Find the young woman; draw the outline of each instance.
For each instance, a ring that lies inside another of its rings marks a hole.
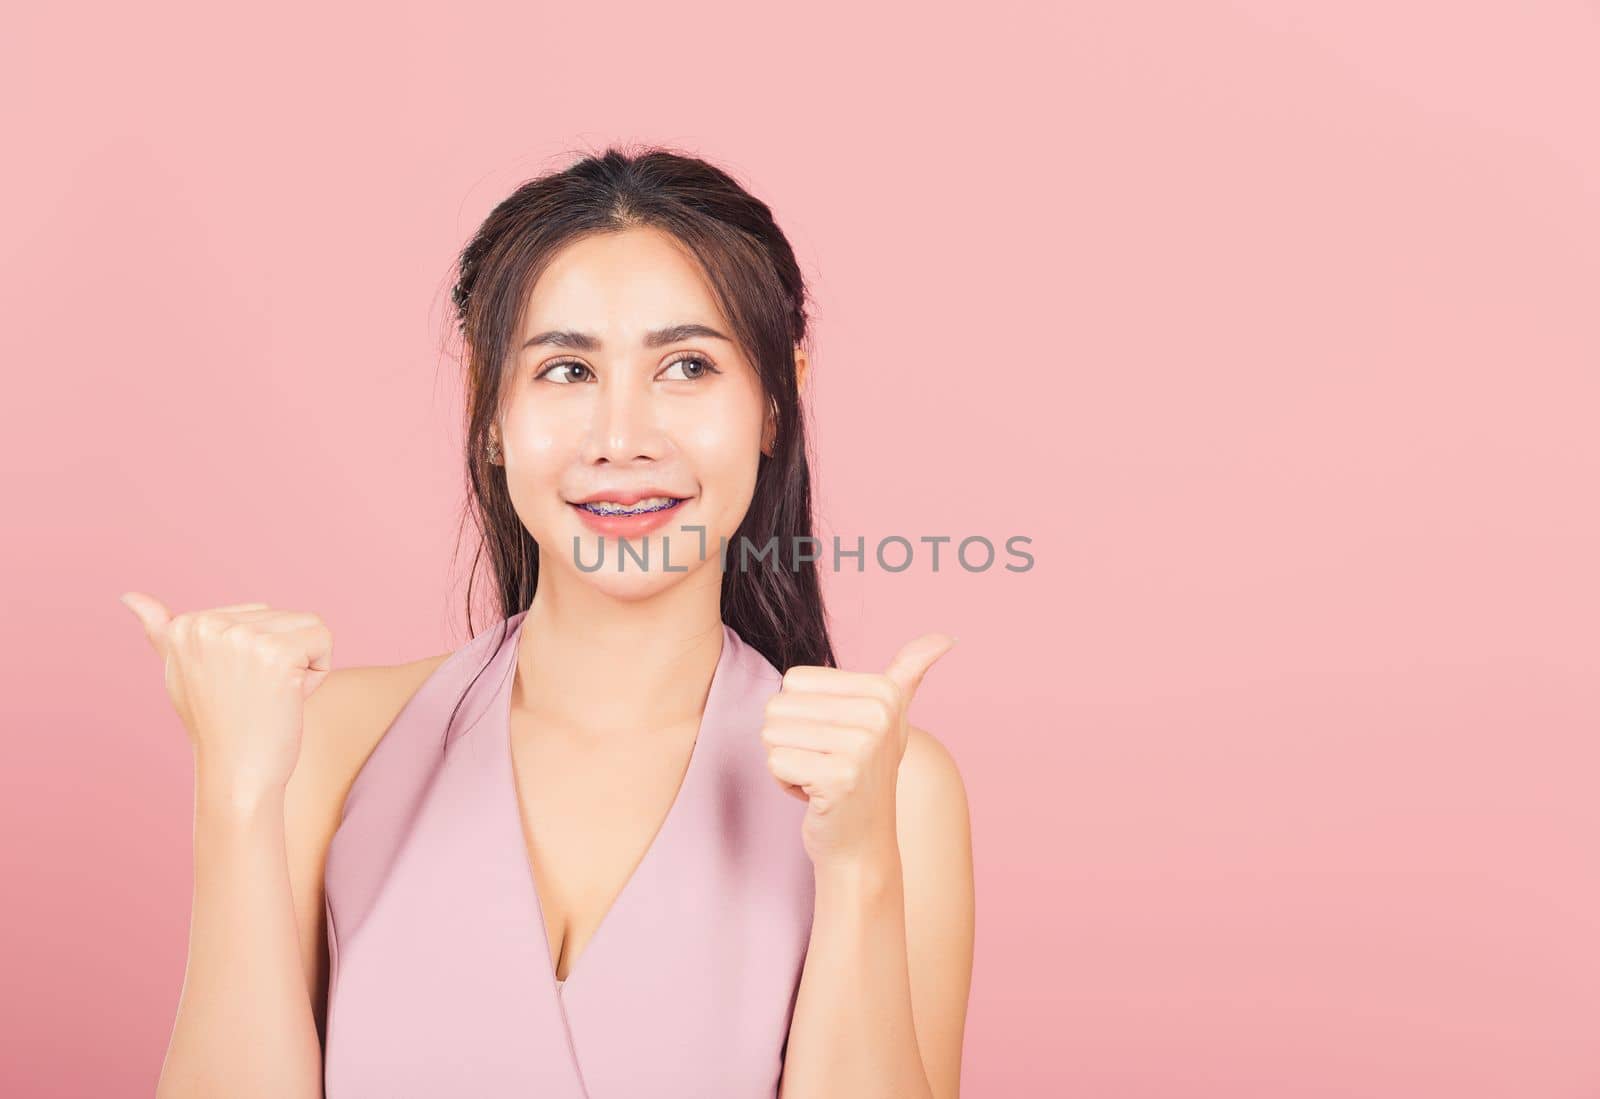
[[[331,634],[318,616],[247,603],[176,615],[141,592],[124,597],[164,661],[167,688],[193,742],[196,761],[195,889],[189,963],[158,1096],[387,1097],[956,1097],[972,956],[974,906],[967,801],[952,757],[906,713],[925,672],[955,641],[938,633],[911,640],[884,670],[837,668],[816,575],[801,389],[807,372],[805,288],[791,248],[765,205],[705,161],[658,149],[634,156],[612,150],[525,185],[494,209],[460,256],[454,300],[465,348],[469,495],[494,582],[496,623],[454,651],[398,666],[331,669]]]

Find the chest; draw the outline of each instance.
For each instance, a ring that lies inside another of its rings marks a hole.
[[[687,724],[639,735],[594,735],[552,728],[515,713],[510,717],[510,752],[520,827],[543,918],[545,937],[557,978],[564,981],[653,846],[680,795],[694,756],[697,725]]]
[[[550,736],[524,727],[510,696],[516,637],[489,630],[480,646],[445,668],[402,713],[357,776],[329,850],[324,878],[330,963],[323,1079],[329,1099],[376,1095],[405,1099],[453,1095],[602,1099],[650,1095],[670,1099],[746,1099],[775,1095],[810,933],[815,878],[799,833],[805,806],[775,789],[759,734],[765,702],[782,682],[775,669],[755,661],[729,629],[698,732],[682,727],[625,742]],[[502,641],[493,660],[481,650]]]

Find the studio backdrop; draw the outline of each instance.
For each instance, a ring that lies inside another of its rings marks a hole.
[[[390,666],[457,649],[496,615],[466,617],[475,543],[463,519],[464,389],[451,303],[452,263],[491,209],[523,182],[609,148],[671,148],[716,164],[768,204],[806,279],[811,357],[805,397],[821,582],[841,668],[881,671],[910,638],[938,631],[960,639],[923,680],[910,715],[953,759],[970,816],[976,928],[959,1077],[969,1097],[1578,1099],[1600,1095],[1600,508],[1600,13],[1592,3],[1231,3],[803,7],[492,4],[29,7],[0,43],[7,165],[3,180],[5,606],[0,835],[0,1093],[13,1097],[153,1095],[184,978],[194,871],[194,757],[146,639],[117,596],[150,591],[178,611],[252,601],[319,613],[336,634],[335,667]]]

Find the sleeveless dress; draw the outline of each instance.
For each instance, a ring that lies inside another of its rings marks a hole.
[[[661,828],[564,981],[557,983],[519,813],[509,738],[510,702],[524,611],[484,631],[452,653],[410,698],[356,776],[327,855],[324,880],[330,969],[324,1063],[326,1099],[477,1099],[770,1098],[776,1094],[812,922],[815,879],[799,833],[806,806],[774,785],[759,735],[765,702],[782,685],[778,669],[727,625],[687,771]]]

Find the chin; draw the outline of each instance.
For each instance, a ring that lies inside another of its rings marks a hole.
[[[656,532],[642,538],[630,538],[625,554],[619,538],[598,535],[590,531],[566,532],[563,543],[562,567],[571,571],[575,579],[614,598],[628,600],[648,598],[693,576],[708,567],[718,568],[716,535],[707,532],[704,560],[701,556],[701,535],[699,531],[668,530]],[[575,537],[578,559],[573,558]]]
[[[664,572],[656,568],[649,572],[642,571],[630,560],[626,571],[619,574],[608,560],[610,567],[592,573],[576,572],[577,579],[602,594],[621,602],[640,601],[652,598],[693,576],[697,569],[681,572]]]

